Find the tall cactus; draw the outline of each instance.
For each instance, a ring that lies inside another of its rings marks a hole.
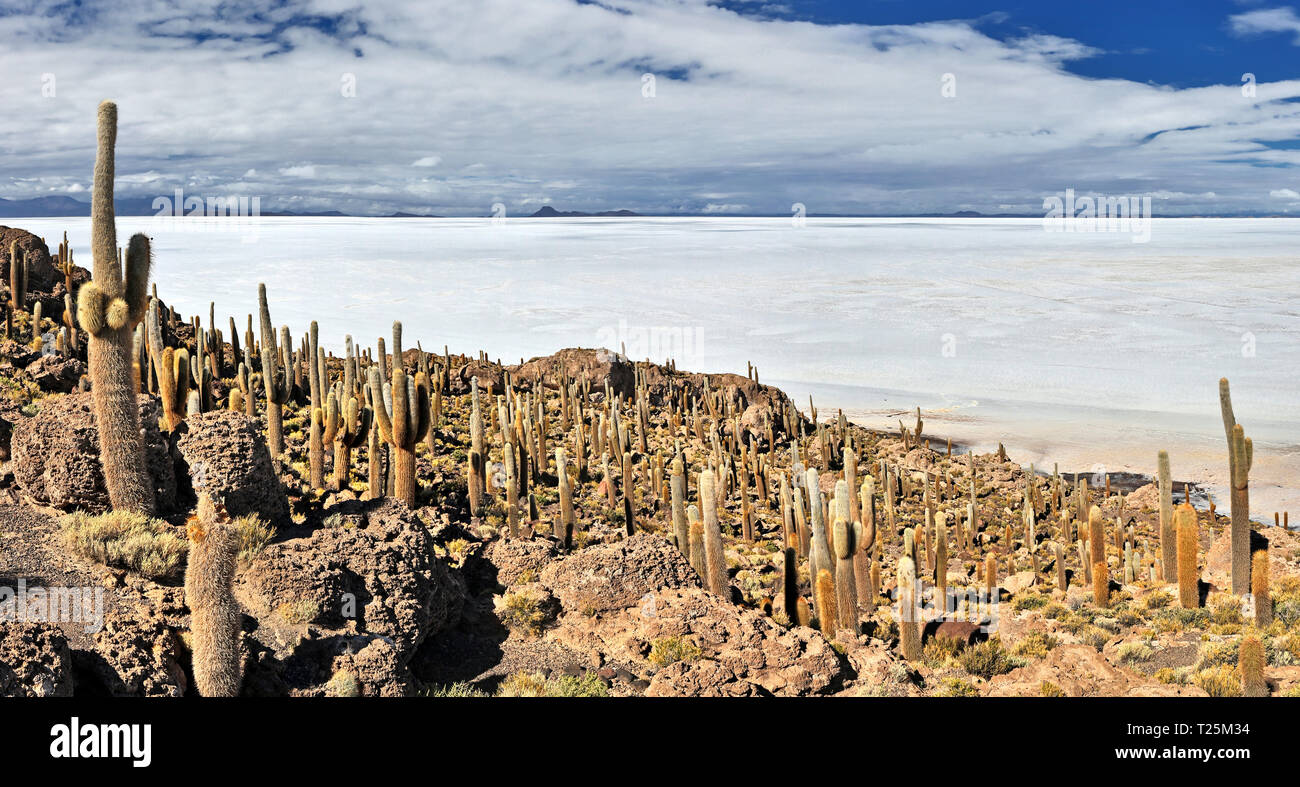
[[[197,513],[190,521],[187,528],[190,544],[185,579],[185,599],[191,613],[192,661],[196,687],[202,697],[233,697],[239,694],[242,678],[240,639],[242,614],[232,588],[240,539],[221,507],[205,495],[199,501]]]
[[[689,555],[689,527],[687,521],[685,509],[685,473],[683,461],[680,456],[672,460],[670,481],[671,513],[675,538],[678,547],[684,555]]]
[[[1199,607],[1199,584],[1198,561],[1199,545],[1197,521],[1194,509],[1185,502],[1177,508],[1172,517],[1177,539],[1177,575],[1180,603],[1183,608],[1192,609]]]
[[[276,335],[269,313],[265,283],[259,283],[258,288],[259,299],[260,335],[262,370],[262,381],[267,403],[268,447],[273,458],[277,459],[284,452],[282,407],[289,401],[293,388],[293,381],[291,356],[292,350],[287,325],[281,328],[281,345],[277,350]],[[277,352],[279,356],[277,369]]]
[[[903,656],[909,661],[915,661],[920,658],[922,650],[918,616],[919,602],[918,604],[916,565],[911,557],[904,555],[899,560],[897,576],[900,609],[898,624],[900,632],[900,644]]]
[[[369,374],[372,400],[374,404],[374,420],[384,441],[391,446],[394,459],[394,496],[414,509],[416,497],[415,449],[429,427],[430,414],[428,381],[418,372],[414,379],[408,376],[400,364],[400,359],[395,357],[392,365],[391,384],[383,385],[378,367],[371,367]]]
[[[117,106],[107,100],[99,106],[97,151],[92,198],[92,232],[93,278],[79,289],[78,320],[89,337],[88,364],[100,440],[100,457],[112,508],[152,514],[155,506],[154,492],[145,461],[137,403],[138,377],[134,365],[134,329],[146,312],[148,279],[152,262],[149,239],[141,233],[132,237],[127,247],[125,273],[119,264],[113,203]]]
[[[1158,471],[1160,502],[1159,507],[1159,534],[1161,550],[1162,575],[1165,582],[1171,581],[1177,564],[1177,536],[1173,519],[1172,480],[1169,455],[1167,451],[1161,450],[1158,454]]]
[[[838,510],[833,525],[833,536],[836,561],[836,574],[834,582],[839,627],[858,634],[858,585],[855,562],[863,536],[862,522],[853,521],[845,516],[849,503],[849,487],[846,481],[842,480],[837,483],[836,498]]]
[[[715,475],[713,469],[705,467],[700,474],[699,489],[700,505],[703,510],[703,537],[706,562],[707,585],[712,592],[729,599],[730,595],[726,558],[717,514],[718,506],[715,496]]]
[[[1222,416],[1229,448],[1231,522],[1231,574],[1232,592],[1235,596],[1250,593],[1250,572],[1251,564],[1248,475],[1253,461],[1253,444],[1250,438],[1246,437],[1242,426],[1236,422],[1231,402],[1228,379],[1222,378],[1220,382],[1220,397]]]

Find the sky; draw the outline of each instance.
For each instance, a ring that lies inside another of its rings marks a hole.
[[[105,97],[119,102],[118,197],[146,198],[173,194],[259,197],[263,211],[341,211],[365,216],[403,212],[457,216],[530,213],[547,204],[561,210],[632,210],[647,214],[789,215],[797,202],[810,214],[1042,213],[1044,198],[1061,193],[1151,197],[1156,214],[1300,213],[1300,0],[1005,2],[890,0],[498,0],[448,1],[248,0],[0,0],[0,198],[87,197],[94,154],[94,106]]]

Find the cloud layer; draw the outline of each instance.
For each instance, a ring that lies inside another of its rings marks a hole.
[[[548,203],[566,210],[628,208],[647,213],[788,213],[797,201],[815,213],[902,213],[961,210],[1039,212],[1043,196],[1071,188],[1108,194],[1155,194],[1157,213],[1300,212],[1300,152],[1293,142],[1300,114],[1300,80],[1184,89],[1071,75],[1062,64],[1097,54],[1086,42],[1041,35],[1000,42],[964,20],[901,26],[821,25],[724,10],[701,0],[391,2],[360,7],[343,0],[289,0],[270,10],[245,2],[127,0],[78,6],[39,0],[0,18],[0,106],[4,106],[0,197],[85,192],[92,164],[94,106],[104,97],[120,103],[119,195],[141,197],[174,192],[261,196],[264,210],[485,214],[499,201],[513,214]],[[1298,21],[1291,9],[1255,9],[1224,21],[1238,35],[1286,32]]]

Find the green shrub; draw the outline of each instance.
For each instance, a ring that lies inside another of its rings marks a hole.
[[[661,666],[665,666],[677,662],[688,662],[693,661],[701,657],[702,653],[701,649],[691,641],[683,638],[674,636],[653,640],[648,658],[651,663]]]
[[[107,566],[128,569],[152,580],[174,576],[182,566],[188,551],[188,542],[168,523],[139,514],[125,511],[113,511],[100,515],[91,515],[78,511],[60,518],[64,544],[75,554]]]
[[[965,649],[957,658],[963,669],[970,674],[987,679],[1006,673],[1022,665],[1021,661],[1010,656],[1003,647],[998,636]]]

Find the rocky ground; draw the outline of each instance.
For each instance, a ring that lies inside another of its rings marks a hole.
[[[1286,529],[1257,527],[1252,548],[1267,549],[1274,619],[1264,626],[1230,589],[1228,518],[1199,510],[1198,607],[1182,609],[1176,584],[1159,580],[1159,492],[1144,479],[1080,492],[1073,477],[1032,474],[1005,455],[957,455],[920,425],[894,435],[872,432],[794,405],[779,391],[747,376],[694,374],[605,352],[574,349],[511,366],[457,355],[428,355],[441,393],[441,418],[416,449],[418,489],[415,507],[368,489],[368,447],[355,448],[347,485],[313,490],[309,481],[307,392],[298,389],[285,408],[285,453],[273,458],[267,448],[264,400],[253,419],[225,407],[240,358],[224,343],[210,412],[191,413],[173,433],[160,430],[158,397],[139,396],[148,460],[163,523],[182,538],[198,487],[220,493],[232,515],[253,514],[274,528],[270,540],[243,554],[234,590],[243,612],[244,695],[872,696],[1231,695],[1241,692],[1237,646],[1248,633],[1264,640],[1269,694],[1300,695],[1300,540]],[[0,628],[0,695],[178,696],[193,693],[182,575],[150,577],[79,555],[66,545],[60,518],[67,512],[107,509],[91,397],[83,392],[84,352],[50,352],[63,279],[31,275],[27,306],[50,301],[36,342],[28,313],[17,312],[14,334],[0,350],[0,586],[104,588],[104,627],[89,633],[79,622],[6,622]],[[779,482],[808,491],[809,465],[824,496],[834,493],[849,447],[858,458],[856,480],[872,477],[876,491],[863,564],[877,567],[868,594],[859,596],[855,627],[825,624],[814,605],[806,538],[791,538]],[[996,623],[986,608],[969,624],[925,625],[921,653],[905,660],[893,600],[907,530],[917,538],[922,585],[980,589],[995,574]],[[699,505],[699,471],[719,467],[726,589],[715,593],[674,533],[666,468],[679,453],[687,465],[686,502]],[[531,499],[520,494],[521,533],[508,532],[497,403],[508,388],[545,412],[543,459],[532,467]],[[607,476],[597,455],[579,475],[561,386],[571,394],[583,386],[587,437],[608,417],[622,424],[630,458],[626,471],[614,455]],[[1098,605],[1076,548],[1091,504],[1104,513],[1110,599]],[[482,392],[488,493],[479,510],[471,512],[467,473],[473,380]],[[567,447],[576,523],[569,546],[555,535],[562,513],[554,448]],[[781,589],[786,546],[794,549],[796,604],[790,608]],[[194,331],[183,321],[168,329],[168,341],[194,348]],[[401,358],[413,373],[420,359],[409,349]],[[44,244],[23,237],[37,258]]]

